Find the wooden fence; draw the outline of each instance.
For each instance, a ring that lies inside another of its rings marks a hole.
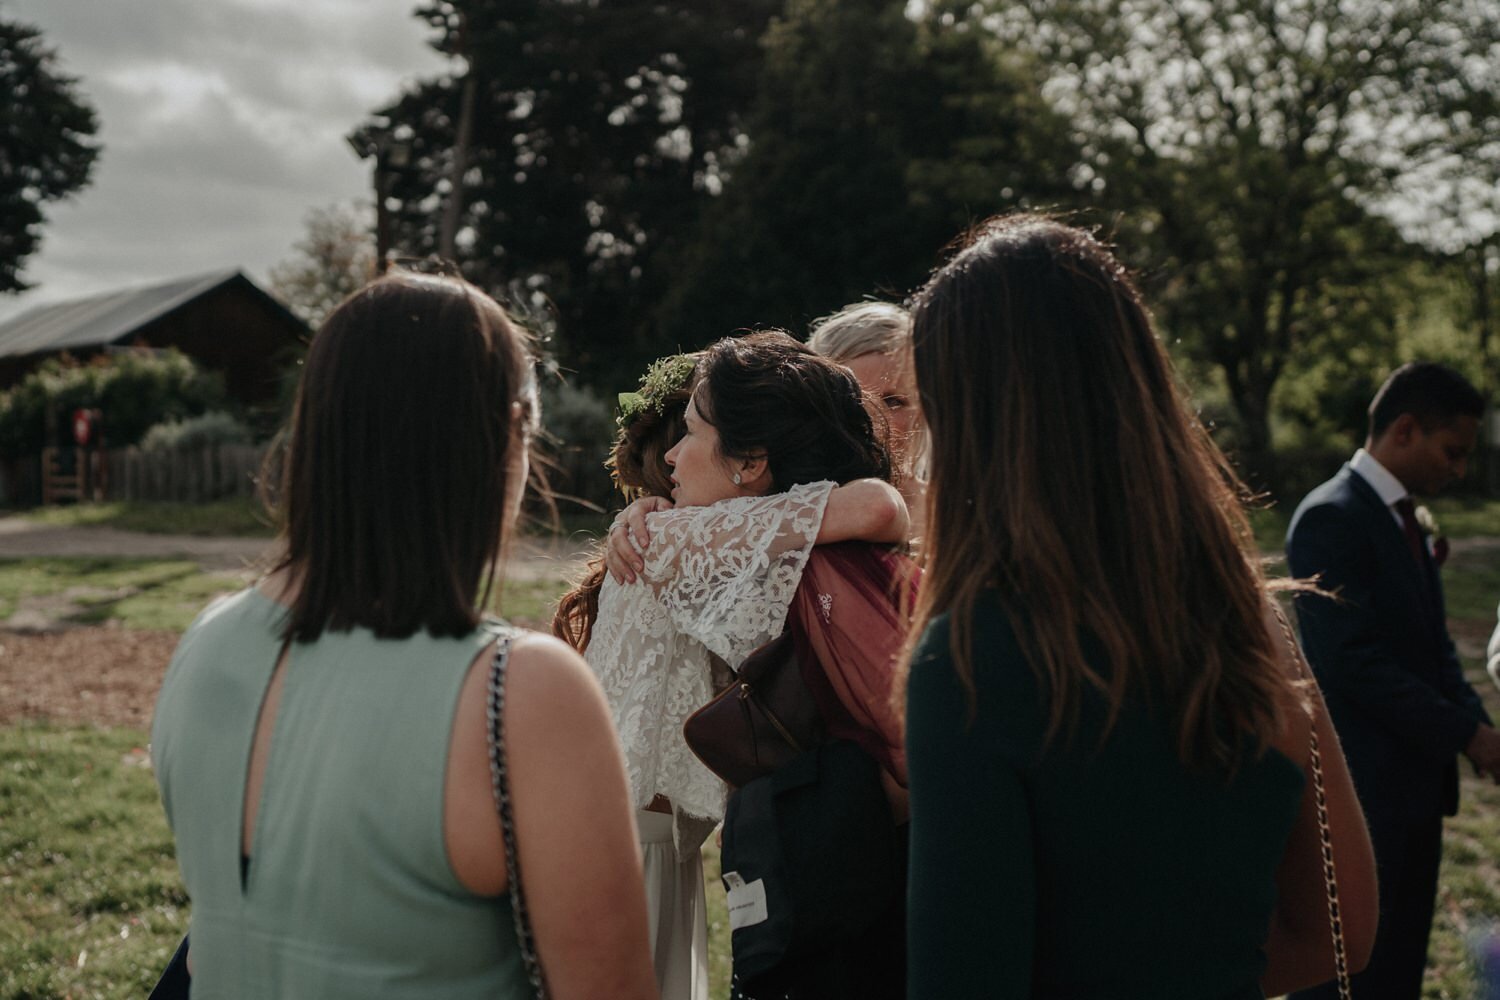
[[[266,450],[266,446],[222,445],[185,450],[145,451],[131,447],[98,452],[75,449],[48,449],[45,454],[0,461],[0,504],[10,507],[27,507],[60,499],[198,502],[253,495]]]
[[[105,459],[104,498],[108,500],[198,502],[253,495],[265,453],[264,446],[238,445],[219,445],[189,450],[143,451],[134,447],[107,451]]]

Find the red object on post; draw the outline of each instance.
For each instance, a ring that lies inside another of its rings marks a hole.
[[[89,409],[78,408],[73,415],[73,434],[76,444],[80,447],[88,446],[92,437],[93,429],[93,414]]]

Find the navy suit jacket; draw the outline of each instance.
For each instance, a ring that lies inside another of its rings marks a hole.
[[[1346,464],[1335,477],[1312,491],[1297,508],[1288,531],[1287,552],[1291,573],[1298,578],[1313,578],[1337,599],[1303,593],[1296,598],[1299,628],[1304,648],[1324,695],[1358,791],[1373,828],[1409,818],[1455,813],[1458,805],[1457,755],[1466,747],[1480,723],[1490,722],[1477,694],[1465,680],[1448,631],[1440,578],[1430,556],[1419,565],[1399,524],[1372,486]]]

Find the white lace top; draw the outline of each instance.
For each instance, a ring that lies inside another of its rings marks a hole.
[[[676,817],[677,847],[695,846],[723,816],[726,788],[690,751],[681,737],[684,719],[712,698],[710,651],[736,668],[752,651],[779,635],[822,521],[832,482],[798,485],[782,494],[732,499],[704,507],[681,508],[648,516],[651,541],[644,554],[645,566],[636,583],[622,586],[607,575],[599,596],[598,615],[585,656],[604,687],[624,749],[635,805],[641,809],[660,793],[671,800]]]

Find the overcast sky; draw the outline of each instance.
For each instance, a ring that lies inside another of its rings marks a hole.
[[[370,165],[357,159],[343,138],[366,114],[397,96],[403,84],[441,71],[444,61],[426,46],[427,25],[410,15],[418,0],[0,0],[0,17],[36,25],[97,111],[102,149],[91,185],[70,200],[49,206],[41,252],[30,259],[24,276],[37,287],[21,296],[0,296],[0,317],[41,302],[237,266],[262,283],[270,266],[289,255],[309,209],[371,196]]]

